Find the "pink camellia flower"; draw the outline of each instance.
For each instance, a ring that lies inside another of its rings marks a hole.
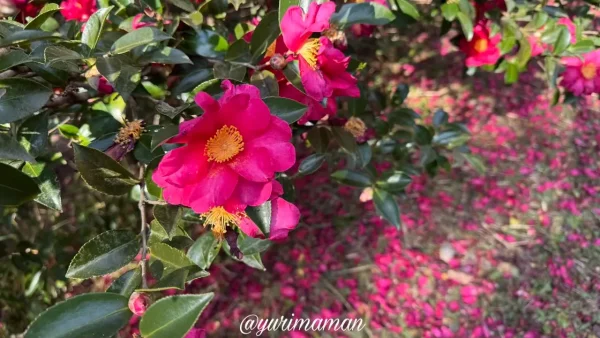
[[[114,92],[114,88],[113,87],[104,76],[101,76],[98,80],[97,88],[99,93],[102,95],[108,95],[113,93]]]
[[[500,57],[500,51],[497,45],[501,39],[501,35],[496,35],[490,38],[490,33],[485,24],[479,24],[473,28],[474,35],[471,41],[467,41],[465,37],[460,41],[459,48],[467,55],[466,64],[469,67],[476,67],[484,65],[492,65],[496,63]]]
[[[287,238],[289,231],[293,230],[298,223],[300,216],[300,212],[296,206],[280,197],[283,193],[282,186],[275,180],[272,187],[271,206],[271,219],[269,239],[274,240],[278,240]],[[239,226],[243,232],[252,237],[262,237],[262,233],[254,222],[249,217],[242,217]]]
[[[577,96],[584,95],[588,95],[600,91],[600,50],[596,50],[585,54],[581,57],[563,57],[562,62],[566,67],[565,71],[562,74],[562,78],[560,85]]]
[[[285,121],[271,114],[268,107],[261,98],[258,88],[250,85],[235,86],[227,79],[222,85],[225,92],[218,101],[203,91],[198,93],[194,101],[205,111],[202,116],[182,123],[179,128],[179,134],[170,139],[168,143],[180,143],[185,145],[171,151],[163,158],[153,176],[154,181],[163,189],[163,196],[168,203],[188,206],[205,218],[205,225],[211,225],[214,233],[221,237],[226,231],[226,225],[233,226],[239,224],[246,206],[258,206],[270,199],[273,191],[274,173],[288,170],[295,162],[295,149],[291,143],[291,129]]]
[[[319,33],[329,28],[329,20],[335,9],[335,5],[332,1],[320,5],[312,1],[306,14],[300,6],[290,6],[281,21],[282,34],[285,44],[294,57],[299,60],[300,75],[306,94],[317,101],[332,97],[336,91],[339,95],[355,97],[360,95],[357,85],[357,81],[350,73],[346,72],[349,62],[349,57],[345,57],[343,53],[335,48],[329,39],[323,36],[319,38],[311,38],[312,33]]]
[[[74,21],[84,22],[88,20],[89,18],[97,9],[95,0],[66,0],[61,2],[61,13],[67,21],[76,20]]]

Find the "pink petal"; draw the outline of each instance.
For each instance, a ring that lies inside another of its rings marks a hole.
[[[300,70],[301,81],[307,95],[317,101],[321,101],[324,97],[328,97],[332,95],[332,90],[327,84],[321,72],[312,68],[304,59],[301,55],[299,58]]]
[[[240,178],[234,195],[239,199],[239,204],[242,204],[252,206],[258,206],[264,203],[271,197],[273,185],[271,181],[265,183],[259,182],[253,182]]]
[[[255,148],[251,150],[246,149],[241,153],[236,156],[233,160],[228,163],[228,166],[241,176],[246,179],[253,182],[266,182],[272,179],[274,175],[273,166],[271,162],[271,155],[265,148]]]
[[[226,165],[218,164],[213,164],[204,179],[197,184],[190,198],[190,207],[197,213],[207,212],[210,208],[223,205],[231,196],[235,189],[239,178],[237,174]]]
[[[293,204],[281,198],[278,198],[271,201],[272,214],[271,219],[270,236],[268,237],[272,240],[286,239],[289,232],[295,228],[299,221],[300,213],[297,207]]]
[[[243,137],[244,142],[248,142],[266,131],[271,119],[271,114],[267,105],[260,98],[250,98],[248,94],[238,94],[225,103],[222,108],[223,120],[225,124],[232,125],[236,127]]]

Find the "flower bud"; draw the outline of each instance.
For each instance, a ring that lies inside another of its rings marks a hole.
[[[130,297],[128,304],[130,311],[134,314],[138,316],[142,316],[145,312],[149,306],[151,302],[150,297],[146,294],[142,293],[134,292]]]
[[[271,67],[276,70],[281,70],[285,68],[287,64],[287,62],[285,58],[282,54],[276,53],[271,57],[270,62]]]

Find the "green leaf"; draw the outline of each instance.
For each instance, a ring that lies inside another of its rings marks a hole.
[[[346,151],[351,154],[355,154],[357,151],[357,145],[356,140],[352,134],[342,127],[332,127],[332,131],[334,138],[341,147]]]
[[[393,171],[383,175],[380,180],[376,181],[376,186],[386,191],[393,193],[398,193],[403,191],[412,181],[411,177],[405,173],[401,171]]]
[[[117,333],[121,328],[127,324],[132,315],[128,308],[128,299],[122,295],[111,293],[89,293],[74,297],[53,306],[39,315],[28,328],[24,338],[69,338],[92,337],[109,337]]]
[[[155,243],[150,246],[150,250],[151,256],[161,261],[164,265],[166,271],[171,272],[180,268],[187,267],[194,264],[183,252],[164,243]]]
[[[157,112],[170,118],[174,118],[184,111],[192,106],[191,104],[185,104],[176,108],[171,106],[167,103],[163,101],[158,101],[156,104],[155,108]]]
[[[11,122],[30,116],[44,106],[53,92],[50,88],[33,80],[21,78],[0,79],[0,124]]]
[[[73,125],[69,124],[63,124],[58,127],[60,134],[66,138],[71,139],[77,140],[79,136],[79,128]]]
[[[563,25],[559,25],[558,27],[559,33],[553,46],[553,54],[558,55],[565,51],[569,46],[571,41],[571,36],[569,31],[567,27]]]
[[[276,12],[271,12],[264,16],[254,31],[251,40],[250,46],[251,62],[255,64],[262,60],[263,56],[267,50],[280,34],[280,31],[277,14]]]
[[[138,292],[153,292],[162,291],[170,289],[177,289],[181,290],[185,289],[185,283],[187,279],[189,272],[188,268],[181,268],[171,272],[167,275],[162,277],[157,283],[148,288],[139,288],[135,290]]]
[[[504,80],[506,84],[511,84],[517,82],[519,77],[519,67],[517,64],[508,62],[510,63],[507,63],[507,67]]]
[[[33,19],[26,24],[24,28],[29,30],[41,28],[44,23],[47,19],[51,17],[60,10],[60,6],[54,3],[47,4],[41,9],[39,14]]]
[[[194,38],[187,39],[182,44],[181,48],[189,54],[193,54],[194,53],[200,56],[215,58],[220,58],[224,56],[228,50],[229,44],[225,38],[214,31],[208,30],[198,30]]]
[[[45,61],[48,65],[52,67],[70,72],[79,72],[79,65],[73,60],[81,60],[85,57],[78,53],[68,48],[56,45],[52,45],[47,47],[44,51],[44,57]]]
[[[111,54],[120,54],[125,53],[131,50],[136,47],[146,45],[155,42],[165,41],[166,40],[171,39],[171,36],[162,31],[152,27],[144,27],[133,31],[126,34],[114,42],[111,48]]]
[[[38,114],[27,119],[20,125],[18,133],[19,141],[24,148],[34,157],[36,157],[44,153],[48,144],[48,114]]]
[[[34,180],[24,173],[4,163],[0,163],[0,205],[17,206],[36,197],[40,193],[40,189]]]
[[[448,119],[449,117],[447,113],[440,109],[439,109],[434,113],[433,122],[432,120],[434,127],[438,128],[447,123],[448,123]]]
[[[400,211],[397,203],[394,197],[390,194],[384,190],[379,189],[375,188],[373,195],[373,201],[375,205],[377,212],[389,222],[393,224],[396,228],[400,229]]]
[[[186,54],[182,51],[178,49],[169,47],[161,47],[163,48],[155,49],[148,53],[146,53],[138,60],[142,63],[150,63],[173,64],[193,64],[193,63]]]
[[[484,174],[486,170],[486,168],[484,162],[477,156],[472,154],[466,153],[461,153],[461,154],[470,165],[480,174]]]
[[[7,134],[0,133],[0,158],[3,159],[16,160],[20,160],[30,162],[35,162],[35,160],[19,142],[15,139]]]
[[[246,2],[246,0],[228,0],[229,3],[233,5],[233,6],[236,11],[239,10],[240,5],[245,4]]]
[[[187,253],[187,257],[192,261],[198,266],[203,269],[209,268],[212,263],[217,256],[221,248],[222,242],[216,238],[210,231],[203,235],[198,238],[190,248]]]
[[[16,44],[18,44],[53,38],[62,38],[55,33],[46,32],[41,30],[22,30],[13,33],[1,40],[0,41],[0,47],[4,47]]]
[[[460,23],[463,32],[467,40],[470,41],[473,37],[473,23],[471,19],[468,16],[461,12],[457,12],[457,17]]]
[[[149,164],[153,160],[164,155],[164,151],[159,148],[152,151],[151,148],[151,140],[152,136],[148,134],[143,134],[140,139],[136,143],[133,152],[134,157],[139,161],[144,164]]]
[[[395,0],[398,5],[400,9],[403,13],[408,15],[413,18],[413,19],[418,20],[420,17],[419,13],[416,7],[408,0]],[[383,7],[387,8],[388,7],[382,6]]]
[[[192,12],[195,11],[195,8],[193,4],[188,0],[168,0],[169,2],[182,9],[188,12]]]
[[[302,161],[299,166],[298,173],[302,175],[308,175],[313,173],[317,171],[321,167],[324,162],[326,158],[326,154],[311,154]]]
[[[241,262],[247,265],[248,266],[258,270],[265,271],[266,269],[259,254],[248,255],[244,255],[242,259],[240,260],[235,257],[231,256],[230,249],[230,248],[227,242],[225,242],[227,241],[223,242],[223,248],[226,253],[236,261]]]
[[[162,298],[147,309],[142,318],[139,325],[140,331],[143,337],[148,338],[168,338],[183,337],[192,327],[213,297],[213,293],[205,293],[207,294],[187,295],[179,295],[170,297]]]
[[[259,89],[261,93],[261,97],[265,98],[272,97],[279,97],[279,87],[278,82],[274,74],[267,70],[261,70],[253,73],[250,79],[250,83],[255,86]]]
[[[342,29],[354,24],[384,25],[391,22],[395,19],[395,16],[391,10],[385,6],[374,2],[365,2],[361,3],[344,4],[338,12],[333,14],[330,21]],[[413,5],[405,1],[404,7],[408,4],[407,8]],[[414,14],[415,12],[418,18],[418,13],[415,8]]]
[[[260,253],[266,250],[270,247],[271,241],[263,239],[254,238],[249,236],[246,236],[240,241],[239,246],[240,251],[245,255],[249,256]]]
[[[118,93],[122,96],[124,100],[128,100],[129,96],[137,86],[141,79],[141,68],[132,64],[132,62],[123,56],[118,55],[114,57],[102,57],[97,59],[97,67],[100,73],[107,78],[107,79],[114,87]]]
[[[298,102],[294,100],[281,97],[268,97],[264,99],[271,112],[271,114],[276,116],[291,124],[297,121],[305,114],[307,110],[307,106]]]
[[[100,39],[104,23],[107,19],[114,6],[98,9],[94,14],[92,14],[86,24],[81,37],[81,42],[89,48],[88,56],[90,56],[95,49]]]
[[[182,224],[183,209],[179,206],[165,205],[155,205],[153,212],[155,218],[163,228],[167,234],[169,239],[172,239],[176,234],[178,229]]]
[[[331,138],[331,132],[328,128],[322,127],[317,127],[310,130],[307,135],[307,139],[310,145],[310,147],[314,148],[316,152],[320,153],[324,153],[327,151]]]
[[[244,39],[240,39],[233,42],[229,47],[226,54],[225,59],[226,61],[243,62],[241,63],[251,62],[250,46]]]
[[[95,237],[83,245],[70,263],[69,268],[66,274],[67,278],[85,279],[110,273],[115,271],[131,262],[139,251],[140,246],[136,236],[128,231],[116,230],[109,230]]]
[[[107,155],[95,149],[74,144],[75,160],[76,166],[85,182],[95,189],[109,195],[122,195],[129,192],[132,186],[137,184],[138,180],[126,169]]]
[[[21,50],[11,50],[1,56],[0,57],[0,71],[3,71],[18,65],[29,62],[31,61],[28,55]]]
[[[398,106],[402,105],[405,100],[408,96],[410,89],[410,87],[403,83],[399,83],[401,84],[398,84],[392,98],[391,102],[393,106]]]
[[[367,187],[372,185],[373,183],[370,177],[364,173],[358,171],[343,169],[345,170],[339,170],[330,175],[331,177],[337,181],[347,185],[358,187]]]
[[[529,39],[524,38],[520,40],[519,41],[519,48],[518,52],[516,56],[517,65],[521,68],[524,68],[527,64],[529,60],[531,57],[532,49],[531,45],[528,40]]]
[[[257,207],[249,206],[245,209],[246,215],[254,222],[261,231],[265,237],[269,238],[270,232],[270,227],[272,214],[272,210],[271,201],[268,201]]]
[[[128,271],[112,282],[111,286],[105,292],[112,293],[116,293],[124,296],[129,298],[134,291],[138,288],[142,281],[141,266],[138,267],[129,271]]]
[[[441,6],[442,11],[442,14],[447,21],[454,21],[460,9],[457,3],[446,3]]]
[[[163,128],[156,131],[152,134],[151,147],[152,152],[159,147],[165,142],[172,137],[178,134],[180,128],[176,125],[168,125]]]
[[[38,163],[36,164],[26,163],[22,170],[35,180],[41,192],[35,199],[35,201],[47,207],[60,211],[62,211],[61,192],[60,187],[56,173],[46,163]]]
[[[239,65],[223,62],[219,62],[214,65],[214,77],[218,79],[231,79],[239,82],[243,81],[246,74],[246,66]]]
[[[575,54],[581,54],[589,52],[595,49],[594,41],[590,40],[580,40],[576,42],[576,43],[569,46],[568,51]],[[551,58],[546,58],[549,59]]]
[[[282,71],[286,79],[297,89],[301,92],[304,93],[304,87],[303,87],[300,75],[298,62],[299,61],[295,60],[291,62],[288,62],[286,66]]]

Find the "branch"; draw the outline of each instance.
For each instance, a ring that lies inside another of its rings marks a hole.
[[[142,273],[142,285],[144,289],[148,287],[147,283],[146,272],[147,265],[146,261],[147,249],[146,225],[145,196],[145,182],[144,178],[145,174],[145,167],[142,163],[140,166],[140,196],[139,200],[138,207],[140,211],[141,225],[141,229],[140,234],[142,238],[142,243],[141,258],[140,262]]]

